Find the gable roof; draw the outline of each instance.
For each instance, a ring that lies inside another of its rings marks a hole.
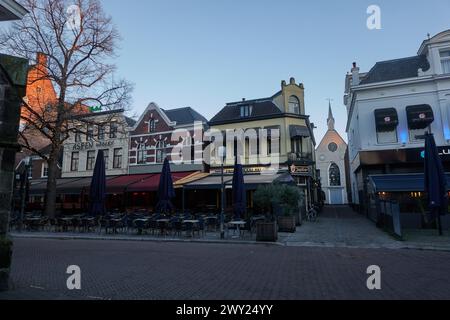
[[[272,100],[252,100],[250,101],[244,101],[236,103],[229,103],[210,120],[210,124],[219,124],[225,122],[234,122],[243,120],[247,121],[264,117],[278,115],[282,115],[283,113],[273,102]],[[249,117],[241,118],[241,106],[252,106],[252,111]]]
[[[183,125],[187,125],[192,124],[197,121],[204,122],[202,123],[207,123],[207,120],[199,113],[190,107],[186,107],[184,108],[172,109],[168,110],[164,109],[161,109],[167,116],[171,121],[176,122],[177,127],[178,126]]]
[[[418,77],[418,70],[421,69],[424,71],[430,70],[430,65],[425,55],[416,56],[399,59],[377,62],[374,66],[361,81],[361,85],[380,82],[403,79],[409,78]]]

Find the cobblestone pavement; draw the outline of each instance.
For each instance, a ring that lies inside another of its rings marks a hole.
[[[384,248],[398,248],[402,245],[388,234],[380,229],[376,228],[375,224],[364,217],[354,212],[348,206],[330,206],[324,208],[316,222],[304,222],[295,234],[288,234],[282,235],[282,242],[292,246],[301,245],[340,247]]]
[[[320,248],[256,245],[111,241],[37,239],[15,239],[11,276],[16,290],[0,294],[0,299],[177,299],[187,300],[204,299],[210,300],[223,299],[239,300],[324,299],[450,299],[450,252],[378,249]],[[381,291],[369,291],[366,286],[367,276],[367,266],[380,265],[382,272],[381,279],[382,287]],[[68,265],[81,266],[81,291],[69,291],[66,287]]]

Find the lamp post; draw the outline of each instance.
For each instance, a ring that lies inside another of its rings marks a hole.
[[[221,203],[220,224],[220,235],[221,239],[224,239],[224,222],[225,202],[225,195],[224,174],[224,164],[226,156],[226,148],[225,146],[221,146],[218,148],[218,152],[221,159]]]
[[[23,226],[24,214],[27,194],[29,179],[29,172],[31,167],[32,161],[31,157],[27,157],[24,161],[24,169],[22,173],[21,182],[21,203],[19,219],[19,232],[22,232]]]

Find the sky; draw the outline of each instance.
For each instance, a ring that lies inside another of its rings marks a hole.
[[[304,83],[306,112],[317,127],[314,134],[318,143],[327,130],[328,98],[333,99],[332,103],[337,129],[346,141],[346,109],[343,102],[345,76],[354,61],[360,66],[362,72],[368,71],[376,62],[416,55],[420,45],[428,33],[433,35],[450,28],[450,0],[411,1],[407,0],[344,0],[340,1],[324,0],[270,0],[102,0],[105,12],[111,16],[122,37],[116,62],[119,75],[134,84],[132,113],[140,115],[151,102],[156,102],[162,109],[168,109],[190,106],[202,114],[209,120],[228,102],[269,97],[281,89],[281,81],[294,77],[297,83]],[[381,11],[381,30],[370,30],[367,26],[369,5],[378,5]]]

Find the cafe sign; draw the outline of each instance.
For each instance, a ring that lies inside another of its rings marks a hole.
[[[109,148],[114,146],[115,142],[114,140],[110,140],[108,141],[103,141],[95,143],[93,142],[82,142],[74,144],[73,149],[73,151],[84,151],[96,149],[101,148]]]

